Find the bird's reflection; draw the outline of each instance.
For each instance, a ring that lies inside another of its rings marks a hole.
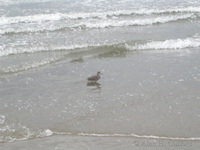
[[[101,84],[97,82],[87,82],[87,86],[94,86],[100,88],[101,88]]]

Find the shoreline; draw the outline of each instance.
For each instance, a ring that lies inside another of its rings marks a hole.
[[[33,149],[42,150],[46,150],[44,149],[53,150],[63,150],[67,149],[74,150],[95,149],[95,150],[106,149],[104,150],[115,149],[120,150],[123,148],[127,149],[127,150],[131,149],[146,150],[160,149],[165,150],[173,149],[180,150],[184,148],[187,149],[193,148],[195,149],[199,147],[200,146],[200,142],[198,141],[189,141],[175,140],[153,139],[132,138],[128,137],[105,137],[85,136],[81,136],[61,135],[53,135],[53,136],[42,138],[32,139],[24,141],[20,141],[9,143],[0,143],[1,148],[5,150],[10,150],[18,148],[18,149],[23,150],[35,150]]]

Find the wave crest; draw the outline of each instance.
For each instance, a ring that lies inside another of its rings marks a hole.
[[[193,14],[189,14],[185,15],[173,16],[168,16],[152,18],[137,19],[133,20],[120,20],[122,21],[114,20],[109,20],[98,22],[87,22],[78,24],[73,27],[90,28],[99,28],[116,27],[133,26],[139,26],[150,25],[160,23],[165,23],[175,21],[181,20],[188,19],[195,17]]]
[[[0,49],[0,56],[5,56],[17,54],[30,53],[42,52],[51,51],[56,51],[71,50],[85,48],[92,46],[96,46],[94,45],[96,44],[89,44],[85,43],[83,44],[73,44],[65,46],[42,46],[26,48],[27,47],[21,48],[6,48],[5,46],[1,46]],[[98,44],[96,45],[97,47],[98,45]]]
[[[172,15],[164,16],[152,17],[138,18],[132,19],[126,20],[128,19],[118,20],[109,19],[97,20],[89,20],[79,21],[79,23],[75,23],[72,25],[63,24],[59,26],[56,25],[56,24],[52,26],[47,25],[41,26],[31,26],[26,28],[24,27],[23,26],[16,29],[14,28],[7,28],[3,30],[0,30],[0,34],[4,35],[5,34],[11,34],[26,33],[45,32],[49,32],[65,30],[85,29],[91,29],[100,28],[100,29],[112,27],[118,27],[137,26],[141,26],[157,24],[162,23],[172,22],[182,20],[192,19],[196,17],[194,14],[190,13],[191,14],[179,15]]]
[[[26,126],[21,124],[22,123],[11,123],[5,122],[6,117],[2,115],[0,115],[0,143],[3,142],[12,142],[18,140],[25,140],[33,138],[38,138],[45,137],[53,135],[53,132],[49,129],[41,129],[35,128],[37,129],[32,129]]]
[[[36,68],[44,66],[53,62],[57,61],[59,58],[56,59],[52,58],[50,59],[46,59],[42,60],[29,63],[27,63],[23,65],[13,65],[3,69],[2,72],[5,73],[14,73],[22,71],[26,71],[27,70]]]
[[[192,38],[187,38],[185,39],[177,39],[173,40],[157,41],[153,41],[140,44],[133,44],[135,45],[129,44],[125,44],[125,48],[127,48],[129,50],[149,50],[147,49],[155,50],[162,49],[160,50],[165,49],[180,49],[191,48],[195,48],[200,47],[200,39]]]
[[[69,20],[91,19],[94,18],[102,19],[116,17],[128,16],[141,15],[150,15],[155,14],[159,15],[163,14],[167,14],[169,15],[173,13],[177,14],[178,13],[187,13],[185,14],[192,13],[200,13],[200,7],[193,7],[189,6],[191,7],[182,8],[164,9],[166,10],[154,9],[149,9],[145,8],[136,10],[120,10],[101,12],[84,12],[78,13],[80,12],[68,13],[59,13],[45,14],[41,14],[25,16],[5,17],[6,16],[0,17],[1,23],[0,21],[0,25],[14,24],[19,23],[26,23],[37,22],[39,23],[47,21]]]

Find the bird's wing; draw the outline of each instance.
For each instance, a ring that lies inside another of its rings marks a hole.
[[[87,79],[89,80],[94,80],[95,78],[95,76],[92,76]]]

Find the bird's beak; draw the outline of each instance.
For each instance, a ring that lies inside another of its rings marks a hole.
[[[104,75],[102,73],[99,74]]]

